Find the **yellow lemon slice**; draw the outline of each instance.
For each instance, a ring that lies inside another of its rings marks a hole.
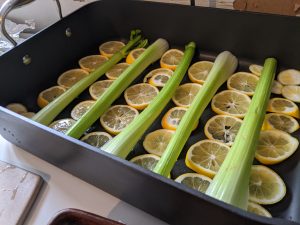
[[[153,171],[153,170],[157,164],[160,159],[161,158],[157,156],[152,154],[145,154],[143,155],[137,156],[131,159],[130,162],[131,162],[144,168],[148,170]]]
[[[25,113],[27,112],[27,108],[22,104],[18,103],[11,103],[7,105],[6,108],[16,113],[20,114]]]
[[[99,50],[101,55],[102,55],[108,58],[112,57],[113,55],[119,51],[121,51],[119,50],[125,46],[126,45],[122,42],[118,41],[109,41],[100,45]]]
[[[167,147],[174,133],[175,132],[170,130],[164,129],[160,129],[147,134],[143,142],[144,149],[148,152],[156,155],[161,156]]]
[[[120,63],[115,65],[107,72],[106,73],[107,78],[111,80],[116,80],[129,66],[129,64],[127,63]]]
[[[93,105],[96,101],[88,100],[86,101],[84,101],[79,103],[72,109],[71,113],[71,117],[75,120],[79,120]]]
[[[206,176],[200,174],[194,173],[185,173],[176,178],[175,181],[193,189],[201,192],[205,193],[205,192],[212,181],[212,179]]]
[[[272,216],[269,211],[264,208],[258,204],[252,202],[248,202],[247,211],[258,215],[271,218]]]
[[[51,128],[62,133],[66,133],[70,127],[74,125],[76,122],[75,120],[67,118],[68,119],[63,119],[52,122],[49,126]]]
[[[261,131],[257,148],[255,155],[256,159],[263,164],[267,165],[271,165],[279,163],[283,161],[292,155],[297,149],[299,145],[299,141],[298,140],[287,133],[279,130],[268,130],[266,131]]]
[[[213,62],[207,61],[201,61],[195,63],[190,67],[188,71],[188,75],[190,80],[195,83],[204,84],[205,80],[206,80],[209,73],[213,66]]]
[[[89,72],[93,72],[95,70],[105,62],[109,59],[108,58],[102,55],[89,55],[91,56],[87,56],[80,59],[78,63],[81,68]]]
[[[260,165],[254,165],[256,166],[252,166],[250,178],[249,189],[249,200],[256,203],[261,204],[274,204],[282,200],[286,193],[286,187],[283,181],[279,175],[275,172],[267,167]]]
[[[30,119],[34,117],[35,115],[35,113],[33,112],[26,112],[19,114],[25,117]]]
[[[288,69],[290,70],[287,70],[280,72],[277,78],[280,83],[284,85],[300,85],[300,71],[292,69]]]
[[[126,101],[128,105],[137,109],[141,110],[147,107],[154,98],[158,95],[159,91],[157,88],[149,84],[141,83],[142,84],[137,84],[130,87],[125,90],[124,95]]]
[[[137,48],[139,49],[135,49],[130,52],[126,58],[126,63],[131,64],[147,49],[144,48]]]
[[[290,85],[292,86],[284,86],[282,89],[282,95],[286,98],[294,102],[300,103],[300,86],[294,86]]]
[[[230,77],[227,82],[227,86],[229,90],[234,90],[239,91],[249,96],[253,96],[256,87],[259,79],[258,77],[250,73],[243,72],[240,72],[236,73],[231,76]]]
[[[181,51],[177,49],[171,49],[166,52],[165,52],[161,58],[160,63],[161,67],[164,68],[169,69],[174,71],[177,67],[181,61],[183,57],[184,53]]]
[[[52,87],[47,89],[41,92],[38,96],[37,102],[38,106],[42,108],[44,107],[61,95],[66,91],[66,89],[60,86],[54,86]]]
[[[57,81],[58,85],[63,87],[67,89],[70,88],[79,81],[84,78],[88,76],[89,74],[88,72],[82,69],[73,69],[69,70],[60,75]]]
[[[166,83],[167,83],[171,76],[166,74],[156,74],[152,76],[149,80],[149,84],[150,84],[156,87],[164,87]]]
[[[174,107],[169,110],[168,111],[163,117],[161,123],[162,127],[166,129],[172,130],[176,130],[182,118],[187,110],[187,108],[181,107]],[[195,130],[198,125],[198,121],[197,121],[195,126]]]
[[[211,105],[214,112],[218,114],[225,115],[229,115],[234,116],[239,118],[243,118],[245,115],[248,109],[251,102],[251,101],[250,97],[243,93],[237,91],[231,90],[226,90],[219,93],[213,97]]]
[[[111,134],[115,135],[119,133],[126,127],[137,117],[139,113],[135,108],[125,105],[116,105],[111,107],[101,116],[100,121],[101,124],[104,129]]]
[[[89,89],[89,92],[91,96],[94,100],[97,100],[110,86],[113,82],[113,80],[100,80],[102,81],[98,81],[91,85]]]
[[[205,126],[204,131],[206,137],[212,140],[216,140],[226,144],[227,145],[231,146],[232,145],[241,126],[243,121],[240,119],[232,116],[224,115],[217,115],[208,120]]]
[[[300,119],[300,114],[298,106],[293,102],[287,99],[281,98],[271,98],[268,104],[267,111],[271,112],[280,113],[292,116],[297,118]]]
[[[88,144],[98,148],[102,147],[105,144],[110,140],[112,139],[112,136],[109,134],[105,132],[93,132],[84,136],[81,140],[82,141]]]
[[[271,92],[275,94],[282,94],[282,91],[283,85],[279,82],[275,80],[274,79],[272,87]]]
[[[249,66],[249,68],[250,72],[256,75],[256,76],[260,76],[262,72],[263,68],[264,67],[259,65],[253,64]]]
[[[220,142],[212,140],[203,140],[199,142],[198,142],[190,147],[186,155],[185,164],[191,169],[197,172],[198,173],[202,174],[211,178],[213,178],[218,171],[225,158],[227,154],[230,149],[228,146]]]
[[[275,129],[284,131],[288,133],[292,133],[298,130],[299,128],[299,124],[297,120],[292,117],[291,116],[279,113],[270,113],[265,116],[265,118],[263,128],[263,130],[271,130]]]
[[[173,102],[178,106],[183,107],[189,107],[192,103],[195,97],[200,90],[202,86],[202,85],[195,83],[185,83],[187,84],[180,85],[176,90],[173,96],[172,97]]]
[[[150,81],[148,80],[152,79],[150,78],[156,75],[161,75],[172,76],[174,72],[172,70],[163,68],[157,68],[159,69],[155,69],[151,71],[144,77],[143,82],[146,83]]]

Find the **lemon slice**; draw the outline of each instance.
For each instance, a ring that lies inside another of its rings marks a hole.
[[[253,64],[249,66],[249,68],[250,72],[258,76],[260,76],[262,72],[263,68],[264,67],[259,65]]]
[[[71,113],[71,117],[75,120],[79,120],[92,106],[96,101],[88,100],[86,101],[84,101],[79,103],[72,109]]]
[[[157,156],[152,154],[143,154],[145,155],[136,156],[129,161],[140,166],[146,169],[151,171],[153,170],[160,159],[161,158]]]
[[[106,75],[108,79],[115,80],[129,67],[129,64],[127,63],[121,63],[114,65],[107,73],[106,71]]]
[[[110,140],[112,139],[112,136],[109,134],[105,132],[93,132],[84,136],[81,140],[82,141],[88,144],[98,148],[102,147],[105,144]]]
[[[243,118],[245,115],[248,109],[251,102],[251,98],[245,94],[237,91],[231,90],[226,90],[219,93],[213,97],[211,105],[214,112],[218,114],[225,115],[229,115],[234,116],[239,118]]]
[[[161,67],[164,68],[169,69],[174,71],[181,61],[183,57],[184,53],[181,51],[177,49],[171,49],[166,52],[165,52],[161,58],[160,63]]]
[[[128,55],[126,58],[126,63],[131,64],[147,49],[144,48],[139,48],[132,50]]]
[[[165,129],[160,129],[147,134],[143,142],[143,145],[146,151],[153,154],[160,156],[162,155],[170,141],[174,133],[174,131]]]
[[[62,133],[66,133],[70,127],[74,125],[76,122],[75,120],[67,118],[68,119],[63,119],[52,122],[49,126],[51,128]]]
[[[279,113],[270,113],[265,116],[265,118],[263,128],[263,130],[271,130],[276,129],[284,131],[288,133],[292,133],[298,130],[299,128],[299,124],[297,120],[290,116]]]
[[[126,127],[137,117],[139,113],[135,108],[125,105],[116,105],[111,107],[101,116],[100,120],[101,124],[105,130],[111,134],[115,135],[119,133]]]
[[[281,113],[295,117],[299,119],[300,119],[300,114],[298,106],[293,102],[287,99],[281,98],[271,98],[268,104],[267,111],[271,112],[280,113]]]
[[[159,91],[157,88],[149,84],[141,83],[142,84],[137,84],[130,87],[125,90],[124,96],[126,101],[128,105],[140,110],[141,110],[147,107],[152,100],[158,95]]]
[[[243,121],[240,119],[232,116],[222,115],[217,115],[208,120],[205,126],[204,131],[206,137],[212,140],[216,140],[226,144],[226,145],[230,146],[232,145],[241,126]]]
[[[300,71],[292,69],[288,69],[290,70],[287,70],[280,72],[277,78],[280,83],[284,85],[300,85]]]
[[[80,59],[78,63],[81,68],[89,72],[93,72],[95,70],[105,62],[109,59],[108,58],[102,55],[91,55]]]
[[[264,208],[258,204],[252,202],[248,202],[247,211],[258,215],[271,218],[272,216],[269,211]]]
[[[116,53],[122,48],[126,45],[122,42],[118,41],[109,41],[100,45],[99,50],[101,55],[102,55],[109,58],[113,56]]]
[[[38,106],[42,108],[44,107],[61,95],[66,91],[66,89],[60,86],[54,86],[52,87],[47,89],[41,92],[38,96],[37,102]]]
[[[22,104],[18,103],[12,103],[10,104],[9,104],[5,107],[8,109],[16,113],[20,114],[25,113],[27,112],[27,108]]]
[[[275,80],[274,79],[272,87],[271,92],[275,94],[282,94],[282,91],[283,85],[279,82]]]
[[[199,91],[201,89],[202,85],[195,83],[185,83],[187,84],[180,85],[176,90],[173,96],[172,97],[173,102],[178,106],[185,107],[189,107],[192,103],[195,97]]]
[[[113,82],[113,80],[100,80],[102,81],[98,81],[91,85],[89,89],[89,92],[91,96],[94,100],[97,100],[110,86]]]
[[[297,149],[299,145],[299,141],[298,140],[287,133],[279,130],[269,130],[265,131],[261,131],[255,155],[256,159],[263,164],[267,165],[271,165],[279,163],[283,161],[292,155]]]
[[[187,167],[197,172],[198,173],[202,174],[211,178],[213,178],[218,171],[225,158],[227,154],[230,149],[228,146],[220,142],[212,140],[203,140],[199,142],[198,142],[190,147],[186,155],[185,164],[186,162]]]
[[[300,86],[294,86],[290,85],[292,86],[284,86],[282,89],[282,95],[286,98],[294,102],[300,103]]]
[[[253,96],[256,87],[259,79],[258,77],[250,73],[243,72],[240,72],[236,73],[231,76],[230,77],[227,82],[227,86],[229,90],[236,90],[241,92],[249,96]]]
[[[167,83],[171,76],[166,74],[156,74],[152,76],[149,80],[149,84],[150,84],[156,87],[164,87],[166,83]]]
[[[188,71],[188,75],[190,80],[195,83],[204,84],[205,80],[206,80],[208,75],[210,71],[213,66],[213,62],[207,61],[202,61],[194,63],[191,67],[190,67]]]
[[[26,112],[19,114],[25,117],[30,119],[34,117],[35,115],[35,113],[33,112]]]
[[[182,118],[187,110],[187,108],[181,107],[174,107],[169,110],[168,111],[163,117],[161,123],[163,128],[171,130],[176,130]],[[195,130],[198,124],[198,120],[195,126]]]
[[[212,179],[206,176],[195,173],[187,173],[181,175],[174,180],[177,182],[183,184],[186,186],[198,191],[205,193],[205,192],[212,181]]]
[[[279,175],[272,170],[267,167],[260,165],[254,165],[256,166],[252,166],[249,185],[249,200],[256,203],[261,204],[274,204],[282,200],[286,193],[286,187],[283,181]]]
[[[157,68],[159,69],[155,69],[151,71],[144,77],[143,82],[146,83],[149,81],[152,76],[159,75],[167,75],[172,76],[174,72],[172,70],[164,68]]]
[[[82,69],[73,69],[69,70],[60,75],[57,81],[58,85],[63,87],[67,89],[70,88],[79,81],[84,78],[88,76],[89,74],[88,72]]]

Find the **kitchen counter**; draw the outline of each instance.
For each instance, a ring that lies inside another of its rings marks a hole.
[[[121,221],[129,225],[165,225],[167,224],[138,209],[93,186],[40,159],[33,155],[19,148],[8,142],[0,135],[0,160],[20,167],[40,175],[45,181],[36,201],[32,208],[24,225],[46,225],[48,222],[59,210],[67,208],[77,208],[119,221]]]

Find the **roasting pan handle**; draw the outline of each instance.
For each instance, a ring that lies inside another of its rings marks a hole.
[[[0,6],[0,19],[1,31],[3,35],[7,38],[9,42],[15,46],[17,45],[17,43],[7,32],[5,27],[5,23],[6,17],[11,10],[16,8],[21,7],[34,1],[35,0],[0,0],[0,3],[2,3]],[[62,11],[61,6],[59,0],[56,0],[56,1],[58,8],[60,19],[62,19]]]

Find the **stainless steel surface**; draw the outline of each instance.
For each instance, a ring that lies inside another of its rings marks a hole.
[[[21,7],[30,3],[34,1],[35,0],[0,0],[0,21],[1,31],[5,38],[15,46],[17,45],[17,42],[10,36],[6,30],[5,26],[5,22],[6,18],[9,13],[9,12],[15,8]],[[61,5],[59,1],[60,0],[55,0],[57,4],[60,18],[62,18],[62,12]]]

